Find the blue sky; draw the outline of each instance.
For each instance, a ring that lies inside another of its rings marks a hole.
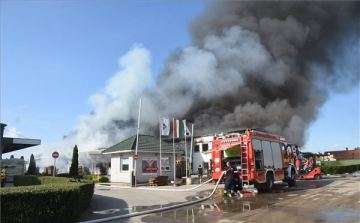
[[[151,69],[154,76],[160,71],[166,59],[175,48],[188,46],[191,42],[188,32],[188,24],[204,7],[202,2],[194,1],[163,1],[157,2],[131,1],[1,1],[1,122],[9,125],[5,134],[14,136],[18,134],[27,138],[41,139],[43,144],[59,141],[66,135],[75,129],[79,122],[79,115],[88,114],[94,110],[89,103],[89,97],[102,89],[118,69],[118,59],[129,51],[134,44],[142,44],[152,55]],[[312,124],[307,132],[307,142],[303,149],[314,152],[359,147],[359,125],[359,92],[360,84],[356,87],[343,94],[331,93],[329,99],[320,111],[317,121]],[[37,148],[30,148],[15,153],[15,157],[23,155],[28,158]],[[11,154],[5,154],[3,158],[8,158]],[[53,149],[49,147],[48,150],[52,153]]]

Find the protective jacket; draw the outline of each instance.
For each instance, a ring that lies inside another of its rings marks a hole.
[[[3,168],[5,169],[2,169],[1,174],[1,179],[8,179],[8,173],[7,169]]]

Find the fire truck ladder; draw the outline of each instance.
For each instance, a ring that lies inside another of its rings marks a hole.
[[[246,141],[242,143],[240,148],[241,150],[241,166],[242,184],[243,188],[245,184],[249,185],[249,169],[248,152],[248,141]]]

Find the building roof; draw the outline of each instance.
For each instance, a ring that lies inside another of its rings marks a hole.
[[[11,152],[22,149],[30,147],[39,145],[41,144],[41,140],[37,139],[18,138],[13,138],[3,137],[3,143],[4,147],[2,153],[6,153]]]
[[[160,150],[160,139],[156,137],[148,135],[139,135],[138,153],[139,152],[159,152]],[[135,151],[136,149],[136,135],[134,135],[103,151],[104,154],[109,153],[121,152],[130,151]],[[173,153],[173,145],[162,140],[161,147],[162,154],[163,153]],[[177,153],[182,152],[179,148],[175,147],[175,150]]]

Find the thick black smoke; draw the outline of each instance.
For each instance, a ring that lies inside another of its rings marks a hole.
[[[306,136],[305,132],[311,122],[315,121],[319,108],[325,103],[329,90],[346,91],[359,83],[359,2],[272,2],[217,1],[209,3],[203,13],[197,17],[190,27],[193,45],[174,53],[169,60],[158,84],[158,89],[154,90],[152,99],[162,99],[156,104],[162,104],[167,114],[194,121],[198,133],[212,133],[250,127],[262,127],[270,132],[284,135],[289,141],[303,145]]]

